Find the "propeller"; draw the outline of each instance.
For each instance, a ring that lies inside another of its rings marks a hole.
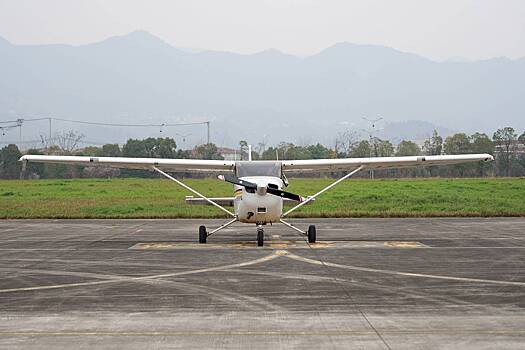
[[[223,181],[238,185],[243,186],[248,189],[258,190],[257,189],[257,184],[248,181],[242,180],[234,176],[230,175],[219,175],[218,178],[219,179]]]
[[[285,198],[296,201],[301,202],[305,199],[302,196],[288,192],[279,189],[268,187],[267,189],[267,193]]]
[[[277,196],[300,202],[304,201],[303,197],[299,195],[284,191],[279,189],[277,185],[269,183],[265,188],[265,192]],[[249,192],[254,192],[258,190],[258,185],[254,183],[240,179],[234,176],[230,175],[219,175],[217,179],[245,187]]]

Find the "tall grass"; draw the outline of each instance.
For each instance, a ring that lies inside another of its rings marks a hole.
[[[348,180],[322,195],[313,204],[304,206],[291,215],[297,217],[417,217],[440,216],[525,216],[525,179],[507,178],[451,179]],[[221,211],[211,206],[186,205],[183,198],[190,193],[167,180],[149,179],[76,179],[72,180],[0,180],[0,218],[206,218],[225,217]],[[190,179],[185,182],[207,196],[232,196],[232,186],[216,179],[195,180]],[[289,191],[305,196],[313,194],[334,180],[321,178],[317,179],[292,179]]]

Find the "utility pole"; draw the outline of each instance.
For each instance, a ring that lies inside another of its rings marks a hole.
[[[378,122],[383,119],[382,117],[378,116],[378,118],[374,119],[368,119],[367,117],[363,117],[361,118],[369,123],[368,134],[369,134],[370,152],[370,157],[372,157],[372,148],[373,146],[375,158],[376,157],[378,156],[377,145],[377,141],[375,135],[377,122]],[[371,180],[372,179],[374,178],[374,172],[373,170],[369,170]]]
[[[210,144],[210,121],[208,121],[206,122],[207,126],[207,144]]]
[[[22,146],[22,125],[24,120],[20,118],[18,119],[17,120],[17,124],[19,128],[19,139],[20,149]]]
[[[52,118],[50,117],[48,119],[49,125],[49,129],[48,142],[48,146],[51,142],[52,132]]]

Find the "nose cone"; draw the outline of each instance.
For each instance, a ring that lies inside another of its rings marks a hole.
[[[265,185],[257,185],[257,194],[261,195],[265,195],[267,192],[267,186]]]

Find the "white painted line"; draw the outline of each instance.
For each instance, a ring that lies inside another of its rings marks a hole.
[[[433,279],[450,280],[464,282],[468,282],[492,284],[503,285],[509,285],[525,287],[525,282],[504,281],[481,279],[458,277],[437,275],[416,273],[394,271],[361,267],[348,265],[344,265],[321,261],[303,257],[288,252],[284,255],[291,259],[317,265],[322,265],[339,268],[359,271],[403,276],[412,277],[430,278]]]
[[[120,277],[115,279],[98,281],[65,284],[41,286],[5,289],[0,290],[0,293],[4,293],[26,291],[31,291],[51,289],[67,288],[76,287],[96,285],[125,282],[130,282],[146,280],[152,280],[162,278],[181,276],[208,272],[225,270],[233,268],[248,266],[257,264],[275,259],[284,254],[280,251],[276,251],[271,254],[261,258],[241,263],[208,268],[171,273],[147,276],[133,277]]]

